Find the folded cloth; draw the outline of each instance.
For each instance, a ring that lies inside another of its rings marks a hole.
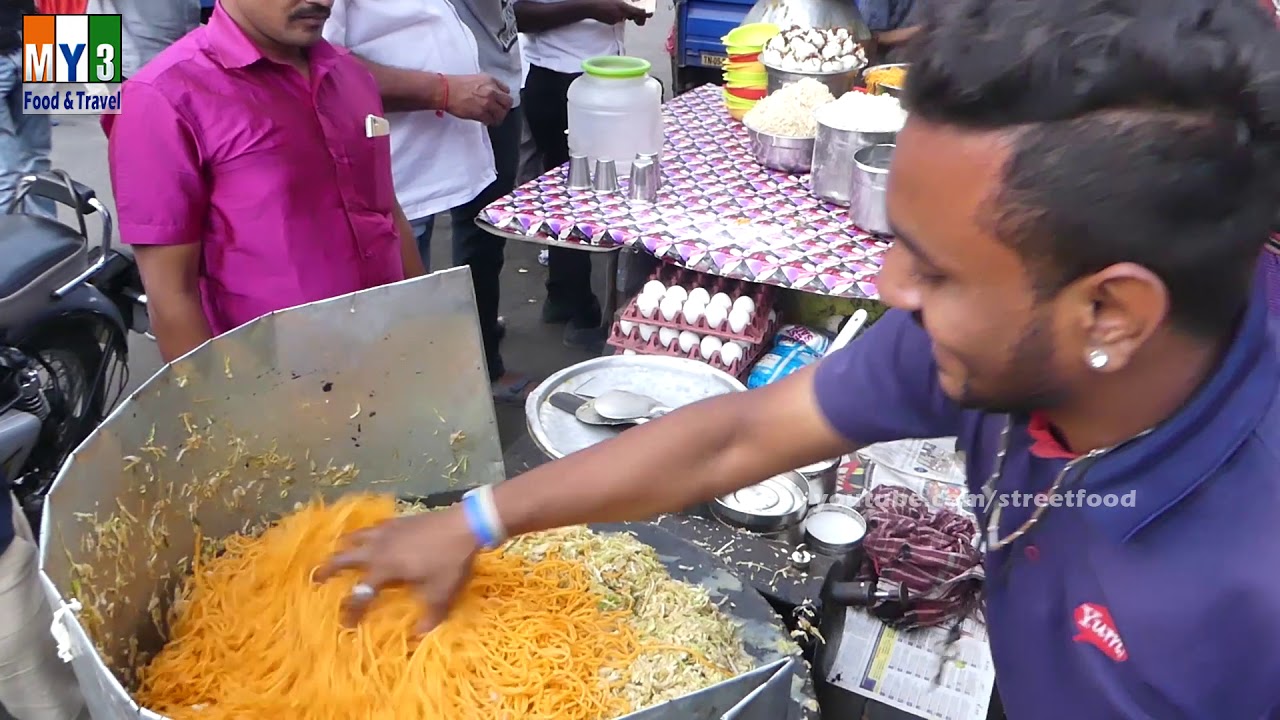
[[[877,580],[879,589],[893,593],[905,586],[908,600],[904,607],[896,601],[881,601],[871,608],[872,612],[896,627],[906,629],[939,625],[968,615],[978,607],[982,574],[982,556],[975,545],[976,525],[970,518],[948,509],[932,509],[923,497],[907,489],[894,486],[879,486],[870,491],[859,504],[859,510],[867,521],[868,530],[863,542],[866,558],[859,573],[859,580]]]

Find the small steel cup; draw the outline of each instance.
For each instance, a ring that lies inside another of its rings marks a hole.
[[[592,188],[592,182],[589,160],[586,155],[576,154],[570,154],[567,184],[568,190],[587,190]]]
[[[641,153],[637,155],[637,160],[651,160],[655,167],[659,168],[659,176],[660,178],[661,158],[661,153]]]
[[[607,160],[601,159],[596,161],[595,170],[595,175],[592,182],[592,189],[598,193],[612,193],[618,191],[619,187],[616,164],[614,160]]]
[[[652,159],[642,157],[637,159],[631,168],[628,198],[630,202],[638,204],[651,204],[656,202],[660,185],[658,167]]]

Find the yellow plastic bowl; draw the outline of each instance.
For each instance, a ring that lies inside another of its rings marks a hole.
[[[777,25],[772,23],[750,23],[735,28],[721,39],[731,54],[748,54],[752,52],[757,52],[773,37],[781,32],[781,28]],[[745,48],[746,52],[734,52]]]

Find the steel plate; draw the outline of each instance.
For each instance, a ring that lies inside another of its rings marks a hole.
[[[711,397],[747,389],[741,382],[727,373],[695,360],[663,356],[615,355],[586,361],[557,372],[535,388],[526,401],[526,417],[530,436],[547,456],[557,459],[617,436],[625,427],[587,426],[572,415],[551,405],[548,398],[556,392],[568,392],[593,397],[613,388],[648,395],[669,408],[677,408]]]
[[[772,517],[782,517],[808,507],[807,496],[801,492],[795,483],[783,476],[777,476],[719,498],[718,502],[728,508],[749,515]]]

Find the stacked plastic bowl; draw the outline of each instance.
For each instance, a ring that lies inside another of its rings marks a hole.
[[[726,48],[727,61],[724,67],[724,100],[727,112],[739,121],[767,93],[767,71],[758,58],[768,40],[780,32],[779,26],[771,23],[752,23],[739,26],[722,38]]]

